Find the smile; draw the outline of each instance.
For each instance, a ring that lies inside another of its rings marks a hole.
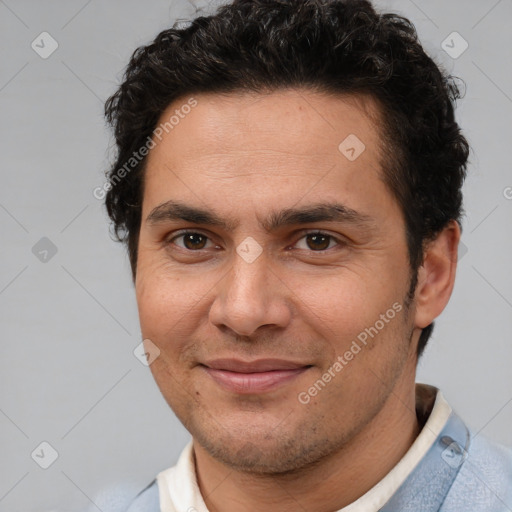
[[[311,365],[300,364],[288,361],[267,359],[250,362],[246,362],[232,359],[225,359],[212,361],[202,365],[204,369],[217,384],[229,391],[240,394],[253,394],[272,391],[288,383],[309,369]]]

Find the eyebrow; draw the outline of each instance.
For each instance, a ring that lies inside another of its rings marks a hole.
[[[289,208],[276,212],[272,212],[267,219],[260,220],[261,227],[269,232],[274,231],[282,227],[319,222],[333,222],[346,223],[357,226],[369,228],[376,225],[374,219],[370,216],[352,209],[340,203],[320,203],[297,208]],[[170,200],[155,207],[146,218],[145,222],[152,226],[174,221],[184,221],[196,224],[222,228],[228,231],[233,231],[238,226],[239,222],[222,218],[213,211],[191,206],[178,201]]]

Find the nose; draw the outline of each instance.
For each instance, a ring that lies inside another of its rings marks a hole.
[[[271,269],[268,260],[262,255],[255,261],[249,263],[239,256],[235,254],[233,267],[221,281],[216,289],[216,295],[209,312],[210,321],[219,328],[227,328],[240,336],[252,336],[261,326],[283,328],[290,322],[291,314],[285,286],[278,276],[276,270]]]

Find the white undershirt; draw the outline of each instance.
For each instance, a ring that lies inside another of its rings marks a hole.
[[[408,451],[397,464],[385,477],[366,493],[354,502],[337,512],[376,512],[385,505],[406,479],[425,455],[445,425],[452,410],[440,391],[437,390],[434,406],[422,430]],[[193,443],[191,440],[184,449],[176,465],[157,474],[161,512],[209,512],[203,500],[196,478],[193,451]],[[423,384],[417,384],[417,388],[423,388]]]

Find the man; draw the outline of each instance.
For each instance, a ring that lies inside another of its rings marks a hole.
[[[117,509],[133,511],[366,511],[512,511],[512,452],[469,431],[436,388],[415,383],[416,364],[431,334],[434,320],[447,305],[454,285],[468,145],[453,117],[458,88],[425,54],[409,21],[396,15],[378,13],[364,0],[237,0],[209,17],[197,18],[188,28],[164,30],[151,45],[135,51],[121,86],[106,104],[107,118],[114,128],[119,155],[110,172],[106,206],[118,236],[128,247],[145,346],[151,371],[166,401],[193,437],[176,466],[164,471],[136,497],[119,497]]]

